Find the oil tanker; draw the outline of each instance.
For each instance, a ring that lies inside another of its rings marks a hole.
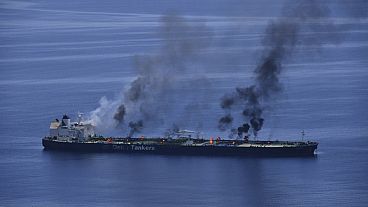
[[[84,123],[80,114],[78,122],[72,122],[68,116],[65,114],[61,120],[56,119],[50,123],[50,134],[41,140],[45,150],[56,150],[76,152],[115,152],[137,154],[185,155],[223,156],[261,157],[303,157],[314,156],[319,143],[308,141],[271,141],[249,140],[247,136],[243,139],[222,139],[219,137],[206,139],[202,137],[193,137],[195,132],[187,130],[177,130],[174,134],[163,137],[109,137],[97,136],[94,131],[94,126],[89,123]]]

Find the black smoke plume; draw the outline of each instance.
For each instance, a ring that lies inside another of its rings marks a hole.
[[[255,136],[257,136],[257,132],[262,129],[264,119],[262,118],[252,118],[250,121],[252,128],[254,132]]]
[[[133,134],[137,132],[140,132],[142,130],[143,126],[143,122],[144,121],[140,120],[136,122],[129,122],[129,125],[128,125],[130,129],[128,136],[129,138],[132,137]]]
[[[123,92],[121,97],[116,100],[110,101],[105,98],[100,99],[100,107],[92,112],[92,121],[98,125],[109,125],[108,128],[114,125],[119,129],[128,130],[130,136],[148,126],[152,127],[161,126],[166,122],[166,125],[171,125],[176,120],[169,120],[169,115],[172,117],[180,111],[192,112],[190,106],[180,110],[179,105],[174,103],[177,101],[177,89],[182,87],[183,84],[179,85],[178,81],[184,73],[189,73],[187,65],[195,63],[202,49],[206,48],[209,44],[211,33],[204,23],[198,22],[190,22],[181,17],[173,15],[162,16],[159,32],[162,42],[162,46],[157,53],[150,55],[137,55],[134,59],[134,65],[137,72],[137,76]],[[194,88],[198,87],[198,84],[204,83],[204,81],[197,82],[189,80],[185,83]],[[193,90],[191,96],[197,93]],[[182,97],[186,97],[184,93]]]
[[[223,131],[230,126],[233,120],[233,117],[229,114],[226,115],[220,118],[219,124],[218,128]]]
[[[242,138],[243,133],[247,134],[245,135],[246,137],[248,132],[250,128],[250,127],[248,123],[244,123],[246,124],[243,124],[243,126],[238,127],[237,131],[239,139],[240,138]]]
[[[239,108],[246,122],[250,122],[255,137],[257,132],[261,130],[264,122],[263,115],[264,109],[269,108],[270,103],[282,90],[282,85],[280,81],[280,76],[283,71],[283,65],[288,58],[292,55],[295,50],[296,46],[303,46],[313,41],[314,44],[320,44],[323,38],[305,38],[300,35],[300,31],[315,31],[321,28],[321,25],[312,22],[323,22],[323,27],[334,28],[334,25],[326,21],[330,11],[326,5],[316,0],[303,0],[295,4],[292,3],[285,6],[282,17],[275,21],[270,22],[265,31],[265,36],[262,42],[264,48],[258,64],[254,70],[255,77],[254,84],[247,87],[237,87],[233,93],[226,94],[221,101],[221,106],[226,112],[226,116],[219,118],[219,129],[223,130],[230,127],[233,120],[229,112],[235,107]],[[237,130],[242,132],[242,126]]]
[[[124,117],[126,112],[125,107],[124,105],[120,105],[117,109],[115,115],[114,113],[114,117],[113,118],[118,121],[121,122],[125,121],[124,120]]]

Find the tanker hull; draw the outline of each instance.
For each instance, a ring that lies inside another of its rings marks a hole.
[[[147,154],[176,155],[193,155],[216,156],[231,156],[254,157],[303,157],[314,156],[314,153],[319,143],[313,142],[285,142],[275,141],[271,142],[267,141],[262,141],[242,143],[235,145],[218,145],[214,144],[198,145],[163,144],[159,144],[129,143],[99,142],[75,142],[61,141],[45,138],[41,140],[45,150],[53,150],[79,152],[103,152],[114,153]]]

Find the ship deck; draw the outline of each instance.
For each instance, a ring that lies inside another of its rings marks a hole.
[[[99,137],[91,138],[86,141],[79,141],[75,139],[71,138],[62,139],[53,137],[45,137],[44,139],[60,142],[76,143],[95,144],[99,143],[102,144],[128,145],[170,145],[193,146],[207,146],[230,147],[268,147],[276,148],[279,147],[293,147],[314,145],[319,143],[307,141],[281,141],[275,140],[276,141],[253,140],[247,140],[249,141],[241,140],[213,140],[189,138],[126,138],[114,138],[110,137],[106,138]]]

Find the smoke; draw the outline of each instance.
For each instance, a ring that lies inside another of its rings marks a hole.
[[[250,128],[249,124],[248,123],[244,123],[246,124],[243,124],[243,126],[238,127],[237,131],[239,139],[240,138],[241,138],[244,132],[246,135],[245,134],[246,138],[248,136],[248,132]]]
[[[229,114],[226,115],[220,118],[219,123],[219,124],[218,128],[223,131],[224,130],[226,130],[232,122],[233,121],[233,117]]]
[[[105,97],[100,103],[100,107],[93,111],[91,118],[93,122],[97,123],[97,127],[108,128],[116,127],[123,130],[129,130],[128,137],[148,126],[153,127],[159,126],[164,124],[173,125],[174,121],[167,118],[187,109],[188,107],[184,109],[179,107],[178,100],[178,89],[180,89],[180,81],[184,75],[193,72],[187,69],[189,64],[193,65],[199,58],[201,51],[209,45],[211,33],[204,23],[192,22],[188,22],[184,18],[173,15],[168,15],[161,18],[160,34],[162,41],[162,46],[156,54],[150,55],[140,55],[134,57],[134,66],[138,74],[128,87],[124,89],[120,97],[112,101],[108,101]],[[187,80],[193,89],[198,85],[191,80]],[[101,119],[110,120],[106,122],[101,122]],[[186,94],[181,94],[184,98]]]
[[[132,137],[133,134],[137,132],[140,132],[142,130],[143,126],[143,122],[144,121],[140,120],[136,122],[129,122],[128,127],[129,125],[130,130],[128,136],[129,138]]]
[[[121,122],[125,121],[124,120],[124,118],[126,111],[125,107],[124,105],[120,105],[117,109],[116,112],[117,113],[115,113],[113,118],[118,121]]]
[[[126,132],[130,136],[147,128],[156,128],[160,126],[172,127],[171,131],[175,131],[182,127],[184,123],[191,123],[191,119],[197,119],[197,115],[202,113],[204,118],[208,109],[198,104],[209,90],[198,90],[202,88],[208,88],[210,84],[206,80],[205,73],[202,79],[180,81],[189,74],[196,77],[201,77],[201,68],[193,67],[197,62],[202,62],[202,51],[209,46],[212,34],[206,25],[197,20],[184,18],[171,15],[162,17],[159,34],[162,40],[162,46],[155,55],[139,55],[134,58],[134,66],[137,72],[137,76],[122,92],[120,96],[112,100],[103,97],[100,101],[100,106],[91,113],[90,121],[102,129],[117,128]],[[219,119],[218,128],[223,131],[230,129],[230,136],[237,135],[241,136],[251,130],[255,136],[263,128],[265,112],[271,109],[272,101],[284,90],[280,78],[284,71],[284,65],[294,53],[305,46],[312,45],[316,48],[326,42],[337,43],[342,39],[333,32],[340,29],[328,18],[331,12],[326,3],[315,0],[289,1],[284,7],[280,18],[270,21],[265,30],[264,38],[261,42],[263,48],[260,53],[257,65],[254,69],[254,82],[250,84],[247,83],[224,95],[221,100],[221,107],[224,111],[224,116]],[[365,18],[367,8],[359,4],[345,2],[349,13],[353,13],[360,18]],[[240,114],[244,119],[239,127],[234,127],[234,114]],[[183,92],[182,88],[187,88],[190,94]],[[363,4],[367,6],[367,2],[358,0]]]
[[[262,42],[263,46],[259,62],[254,70],[254,83],[247,87],[237,87],[234,92],[225,94],[221,100],[221,107],[225,110],[225,115],[219,119],[218,126],[220,130],[224,130],[228,129],[232,126],[233,118],[231,113],[234,108],[240,111],[246,122],[250,122],[254,135],[257,136],[257,132],[262,129],[264,120],[263,115],[265,110],[270,108],[270,103],[283,89],[280,77],[284,69],[283,65],[294,52],[297,47],[302,47],[309,44],[320,45],[326,40],[326,36],[318,35],[305,36],[301,35],[301,31],[306,32],[310,31],[314,34],[319,34],[315,31],[319,31],[327,29],[331,31],[328,36],[329,41],[336,41],[338,37],[332,34],[336,27],[328,18],[330,11],[326,4],[321,3],[316,0],[302,0],[296,4],[290,3],[285,5],[282,12],[282,17],[269,23],[265,30],[265,36]],[[238,127],[238,133],[243,133],[243,127]]]

